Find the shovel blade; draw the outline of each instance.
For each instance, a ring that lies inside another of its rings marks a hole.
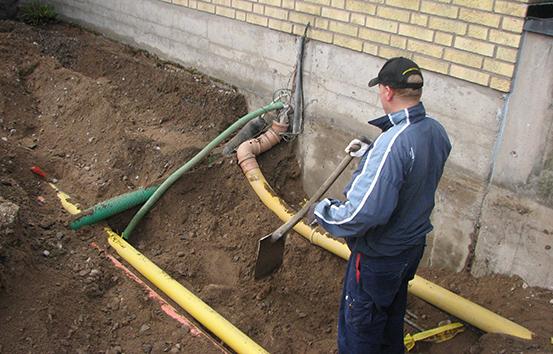
[[[283,258],[286,234],[274,241],[271,238],[272,233],[261,238],[258,243],[258,249],[255,267],[254,276],[255,279],[260,279],[269,275],[281,266]]]

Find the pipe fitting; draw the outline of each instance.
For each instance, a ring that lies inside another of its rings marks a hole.
[[[288,124],[273,121],[270,129],[257,138],[251,139],[243,143],[238,147],[237,152],[238,163],[245,174],[253,169],[260,168],[256,160],[256,156],[268,150],[281,141],[280,134],[286,132],[288,129]]]

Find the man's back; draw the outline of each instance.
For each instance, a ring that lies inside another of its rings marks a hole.
[[[396,206],[387,223],[368,230],[364,240],[366,244],[364,248],[374,255],[395,255],[412,246],[425,243],[425,235],[431,231],[430,215],[434,206],[435,192],[443,172],[443,167],[451,149],[450,143],[447,135],[440,123],[426,115],[424,108],[421,104],[408,111],[413,115],[402,122],[406,127],[398,137],[391,148],[389,160],[396,159],[402,163],[403,175],[390,178],[400,184]]]
[[[324,200],[317,213],[323,228],[336,236],[345,237],[352,251],[358,251],[371,256],[394,256],[408,248],[425,243],[424,237],[432,228],[429,218],[434,205],[434,195],[451,147],[447,134],[441,125],[432,118],[427,118],[423,104],[419,104],[369,122],[384,131],[375,142],[373,149],[366,153],[345,192],[347,199],[345,203],[329,200]]]

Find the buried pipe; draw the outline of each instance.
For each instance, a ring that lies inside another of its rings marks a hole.
[[[82,211],[78,208],[79,207],[71,202],[71,198],[65,193],[58,188],[55,184],[51,183],[48,184],[55,190],[55,191],[58,198],[59,199],[62,206],[68,213],[72,215],[76,215],[80,213]]]
[[[450,314],[488,333],[500,333],[531,340],[534,334],[529,330],[481,306],[419,276],[415,275],[414,279],[409,282],[408,290],[412,294]],[[249,183],[264,205],[274,212],[283,222],[287,222],[295,213],[275,192],[266,180],[259,168],[255,167],[244,172]],[[326,233],[322,233],[300,221],[293,229],[299,234],[314,244],[321,247],[342,258],[347,260],[351,253],[347,245],[332,238]]]
[[[113,249],[126,261],[138,271],[150,282],[158,288],[172,300],[180,306],[226,344],[238,353],[269,353],[265,350],[200,299],[134,248],[121,237],[114,232],[109,227],[104,229],[108,236],[108,242]],[[64,209],[73,215],[80,213],[79,208],[70,202],[70,197],[58,189],[54,184],[49,184],[56,192]],[[172,318],[174,315],[171,306],[167,303],[169,312],[167,312]],[[181,319],[178,320],[182,323]]]
[[[126,261],[130,264],[148,280],[179,305],[205,327],[230,347],[238,353],[269,353],[251,339],[191,292],[134,248],[122,238],[111,230],[107,229],[109,245]]]

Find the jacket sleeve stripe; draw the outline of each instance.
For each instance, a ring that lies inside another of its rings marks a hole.
[[[374,149],[371,149],[368,154],[367,158],[366,158],[362,172],[357,176],[351,185],[349,190],[347,191],[346,196],[349,200],[350,196],[350,193],[354,190],[355,190],[356,185],[362,176],[365,175],[368,164],[367,162],[371,159]],[[376,140],[374,144],[374,146],[376,146],[382,136],[381,134]]]
[[[406,124],[390,139],[374,177],[371,182],[369,177],[373,174],[367,173],[369,162],[371,155],[367,156],[363,170],[359,175],[347,194],[348,201],[340,205],[331,205],[330,210],[335,212],[331,214],[339,215],[344,209],[345,213],[342,220],[329,220],[318,212],[315,214],[328,224],[340,225],[349,222],[358,214],[365,204],[372,192],[380,177],[381,172],[393,145],[398,136],[410,125],[409,115],[407,109],[405,109],[406,119]],[[350,199],[350,194],[355,190],[356,184],[358,181],[363,182],[370,182],[370,184],[356,209],[348,217],[347,209],[349,203],[352,208],[354,204],[350,202],[355,198]],[[360,179],[364,177],[367,181]],[[326,204],[331,204],[328,200]],[[377,139],[378,141],[384,134]],[[375,141],[375,148],[377,145]]]

